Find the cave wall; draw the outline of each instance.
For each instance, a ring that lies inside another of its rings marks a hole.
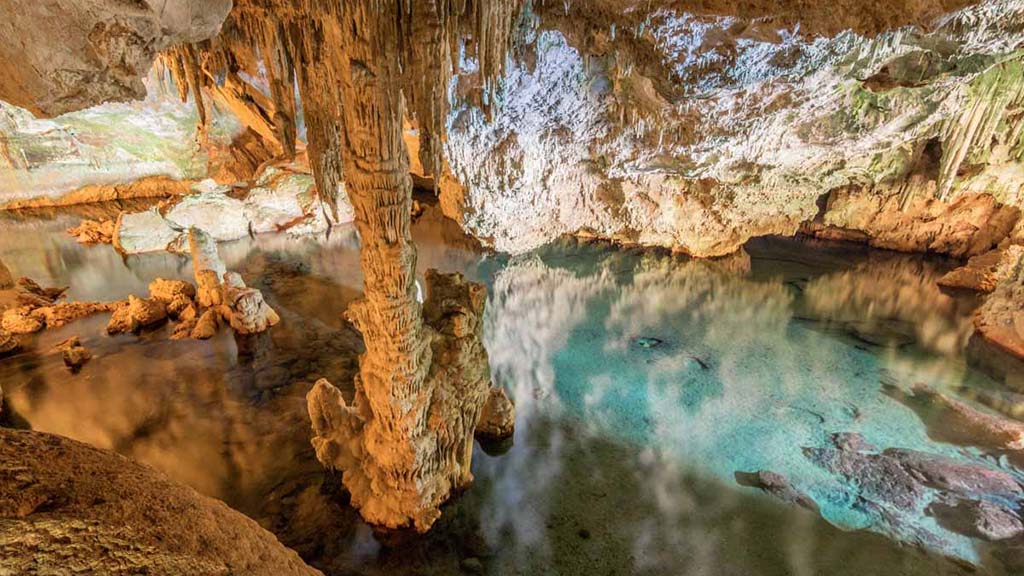
[[[699,16],[665,3],[632,6],[630,12],[608,12],[603,19],[585,16],[609,3],[537,7],[521,23],[519,52],[504,78],[502,100],[491,118],[468,103],[451,110],[446,151],[453,178],[442,190],[442,205],[473,234],[503,251],[527,252],[563,233],[585,233],[706,256],[729,254],[755,235],[796,233],[801,223],[818,217],[831,192],[852,188],[863,194],[899,198],[900,209],[916,198],[941,201],[943,209],[963,195],[990,193],[1000,204],[1021,205],[1022,153],[1024,1],[990,0],[941,17],[943,6],[898,23],[931,23],[888,30],[865,22],[858,32],[823,23],[779,28],[779,19],[750,18],[750,14]],[[853,223],[836,216],[828,225],[843,228]]]
[[[161,2],[114,0],[1,0],[0,5],[0,79],[0,100],[27,109],[37,116],[50,117],[104,103],[143,99],[147,93],[142,81],[160,51],[180,42],[196,42],[215,36],[232,6],[232,0],[165,0]],[[53,39],[58,41],[59,49],[55,49]]]

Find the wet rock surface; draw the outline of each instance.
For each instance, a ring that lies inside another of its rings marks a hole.
[[[82,345],[80,340],[77,336],[68,339],[57,345],[57,349],[61,352],[62,359],[65,366],[75,374],[92,358],[92,354]]]
[[[816,513],[820,512],[817,503],[809,496],[796,490],[785,477],[777,473],[769,471],[760,471],[753,473],[736,471],[735,475],[736,480],[740,485],[757,488],[777,498],[787,504],[799,506]]]
[[[0,569],[15,574],[73,573],[132,574],[144,573],[191,574],[315,575],[321,573],[305,565],[296,553],[282,546],[273,535],[219,501],[205,497],[151,469],[118,455],[53,435],[0,428],[0,458],[6,464],[0,474],[0,537],[5,552],[0,558]]]
[[[504,440],[513,436],[515,428],[515,406],[512,402],[503,388],[497,387],[492,387],[489,392],[475,429],[475,435],[480,438],[492,441]]]
[[[1019,511],[994,502],[973,500],[955,500],[952,504],[944,502],[935,502],[929,505],[928,513],[932,515],[944,526],[953,531],[971,537],[991,541],[999,541],[1012,539],[1024,534],[1024,522]]]

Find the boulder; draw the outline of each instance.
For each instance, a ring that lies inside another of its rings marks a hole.
[[[160,301],[153,299],[143,299],[130,295],[127,303],[118,307],[114,312],[106,329],[107,333],[111,335],[138,331],[159,324],[167,319],[167,313],[165,305]]]
[[[80,340],[77,336],[68,339],[59,344],[57,348],[61,353],[64,364],[73,372],[77,372],[87,362],[92,358],[92,354],[81,344]]]
[[[243,574],[253,576],[314,576],[320,574],[252,520],[219,501],[204,496],[150,468],[119,455],[58,436],[30,431],[0,429],[0,459],[9,473],[0,473],[0,541],[4,542],[0,563],[0,574],[38,574],[42,568],[53,574]]]
[[[185,281],[179,280],[170,280],[158,278],[149,284],[149,291],[150,297],[168,304],[182,297],[190,301],[196,296],[196,288],[191,284]]]

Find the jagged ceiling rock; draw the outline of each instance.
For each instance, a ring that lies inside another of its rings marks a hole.
[[[800,223],[818,215],[821,197],[846,185],[908,198],[918,193],[949,202],[966,193],[990,193],[1001,202],[1017,203],[1021,188],[1022,64],[1024,41],[1024,1],[992,0],[931,20],[928,27],[905,27],[867,36],[848,30],[832,36],[810,36],[807,26],[781,27],[772,19],[700,14],[639,1],[602,25],[591,13],[616,3],[608,0],[584,7],[570,3],[539,10],[524,22],[519,53],[505,76],[502,101],[491,118],[470,105],[455,106],[450,116],[446,156],[460,185],[443,190],[442,206],[472,233],[504,251],[524,252],[565,233],[585,232],[707,256],[729,254],[754,235],[795,233]],[[934,13],[917,9],[921,19]],[[813,32],[833,31],[824,24]],[[914,22],[910,16],[891,23]]]
[[[49,117],[103,103],[143,98],[146,93],[141,79],[149,70],[158,52],[179,42],[197,42],[216,35],[232,6],[231,0],[0,0],[0,99],[27,109],[37,115]]]

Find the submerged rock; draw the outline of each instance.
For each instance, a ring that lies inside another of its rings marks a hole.
[[[508,397],[504,389],[500,387],[491,387],[474,432],[477,437],[493,441],[503,440],[514,435],[515,424],[515,405]]]
[[[660,339],[652,337],[638,337],[635,341],[640,347],[649,349],[657,347],[663,344],[665,342]]]
[[[884,451],[884,455],[897,461],[905,469],[926,486],[967,496],[978,495],[1018,498],[1024,496],[1024,489],[1013,476],[1003,471],[979,465],[965,463],[946,457],[913,450],[892,448]]]
[[[777,498],[785,503],[802,507],[819,514],[819,508],[816,502],[810,497],[794,488],[784,476],[767,470],[763,470],[755,473],[736,471],[735,476],[736,480],[740,485],[757,488]]]
[[[981,411],[963,402],[936,391],[927,386],[919,384],[913,387],[914,398],[928,402],[932,406],[942,410],[941,422],[943,434],[960,443],[994,448],[1020,450],[1024,448],[1024,423]]]
[[[941,525],[950,530],[970,537],[993,541],[1007,540],[1024,535],[1024,522],[1016,511],[1000,504],[984,500],[955,500],[952,504],[944,502],[933,502],[927,509],[928,513],[936,518]]]
[[[64,364],[73,372],[77,372],[87,362],[92,358],[92,354],[81,344],[80,340],[77,336],[68,339],[57,345],[57,349],[61,351]]]
[[[852,433],[847,432],[843,433],[836,433],[832,435],[831,439],[836,448],[845,451],[857,452],[872,451],[876,451],[877,447],[866,441],[864,437],[859,433]]]
[[[885,503],[905,511],[913,510],[926,491],[924,486],[913,476],[904,469],[898,461],[885,455],[861,453],[829,448],[804,448],[803,452],[810,461],[822,468],[845,478],[856,485],[866,499]]]

